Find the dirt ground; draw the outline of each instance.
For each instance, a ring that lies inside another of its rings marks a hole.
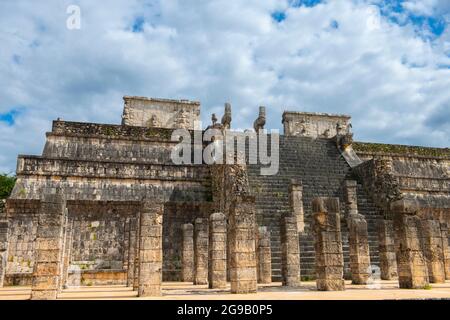
[[[280,283],[273,283],[269,285],[259,285],[257,294],[230,294],[229,288],[220,290],[210,290],[205,286],[195,286],[190,283],[174,282],[164,282],[163,287],[163,293],[161,297],[137,298],[137,292],[125,286],[95,286],[64,289],[57,299],[138,299],[201,300],[237,300],[241,299],[256,300],[324,300],[371,300],[394,299],[450,299],[450,280],[443,284],[431,284],[431,289],[414,290],[410,289],[399,289],[397,281],[382,281],[376,286],[372,287],[352,285],[347,281],[345,291],[335,292],[318,292],[315,288],[315,281],[303,282],[301,286],[297,288],[282,287]],[[5,287],[0,289],[0,300],[21,300],[30,298],[30,287]]]

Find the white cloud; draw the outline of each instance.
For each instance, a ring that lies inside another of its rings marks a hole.
[[[0,121],[0,148],[3,152],[0,158],[0,171],[14,170],[17,153],[40,153],[44,143],[44,132],[50,129],[52,119],[60,117],[68,120],[119,123],[122,105],[121,97],[126,94],[173,98],[187,98],[201,101],[203,121],[209,121],[210,113],[222,110],[223,103],[229,101],[233,104],[234,126],[241,128],[251,126],[260,104],[268,107],[268,127],[281,129],[281,113],[285,109],[347,113],[353,116],[353,125],[357,140],[449,146],[449,114],[444,112],[450,109],[450,69],[441,67],[450,64],[450,36],[448,28],[442,36],[432,41],[419,38],[411,25],[399,26],[388,21],[364,1],[334,0],[315,7],[288,7],[287,1],[228,1],[224,0],[208,1],[145,1],[139,0],[98,2],[89,0],[69,1],[46,0],[35,4],[28,1],[6,1],[0,3],[0,39],[2,43],[0,54],[0,114],[23,105],[27,110],[17,118],[14,127]],[[72,3],[81,6],[82,29],[72,31],[66,30],[67,6]],[[446,10],[446,1],[426,1],[427,6],[419,7],[418,1],[408,1],[407,8],[424,14]],[[133,22],[138,16],[145,19],[142,33],[131,33]],[[270,16],[274,11],[285,11],[287,19],[277,24]],[[330,27],[332,20],[337,22],[338,30]],[[14,55],[20,56],[19,65],[13,61]]]

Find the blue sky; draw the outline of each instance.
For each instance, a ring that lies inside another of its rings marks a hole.
[[[351,115],[356,139],[362,141],[450,147],[450,0],[331,0],[327,1],[307,0],[169,0],[112,0],[106,5],[99,1],[79,0],[44,0],[37,2],[22,0],[2,0],[0,4],[0,37],[2,42],[0,84],[0,171],[12,172],[15,168],[17,154],[41,154],[45,140],[45,132],[51,129],[51,120],[60,117],[67,120],[112,123],[120,123],[123,95],[131,95],[198,100],[202,102],[202,118],[207,125],[211,113],[222,114],[225,101],[232,103],[235,128],[250,128],[261,104],[267,106],[268,120],[267,128],[282,129],[281,114],[285,110],[343,113]],[[67,7],[74,4],[81,8],[81,30],[67,30],[66,23],[68,18]]]

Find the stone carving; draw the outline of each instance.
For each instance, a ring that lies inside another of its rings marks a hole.
[[[416,202],[412,200],[400,200],[392,203],[391,208],[394,218],[394,228],[398,275],[400,288],[405,288],[409,289],[426,287],[429,283],[426,259],[422,251],[420,237],[421,222],[418,214],[418,206]]]
[[[258,131],[264,129],[264,126],[266,122],[266,109],[264,106],[260,106],[259,109],[259,115],[257,119],[255,120],[253,125],[255,132],[260,132]]]
[[[354,213],[349,215],[347,219],[349,230],[349,240],[350,262],[350,267],[352,278],[352,284],[368,284],[371,276],[371,267],[370,258],[368,237],[367,222],[362,214]]]
[[[255,197],[239,195],[235,197],[231,205],[229,220],[229,233],[230,241],[229,241],[231,293],[253,293],[257,291],[256,251],[255,231],[256,221],[254,205]]]
[[[230,129],[231,125],[232,117],[231,110],[231,106],[229,103],[225,103],[225,111],[221,121],[222,124],[224,129]]]
[[[397,267],[396,252],[394,236],[394,228],[392,220],[383,220],[385,219],[379,221],[378,229],[379,251],[381,279],[384,280],[392,280],[397,278]]]
[[[227,235],[227,229],[226,218],[223,213],[214,213],[210,216],[209,235],[209,241],[208,282],[210,289],[226,288],[227,265],[226,255]]]
[[[206,219],[196,218],[194,226],[194,285],[204,285],[208,283],[208,242],[209,238],[208,233],[208,222]]]
[[[161,124],[158,119],[156,115],[152,115],[148,122],[147,121],[147,126],[151,128],[158,127],[162,126],[161,125]]]
[[[183,239],[182,246],[182,281],[189,282],[194,282],[194,227],[191,223],[182,225],[182,235]]]
[[[257,270],[258,274],[258,283],[265,284],[271,283],[272,281],[271,253],[270,238],[270,232],[267,227],[258,227],[257,258],[258,262],[257,266],[258,266]]]
[[[61,261],[64,236],[63,230],[66,219],[66,202],[60,194],[45,194],[41,201],[36,239],[36,260],[33,272],[31,299],[35,300],[50,299],[56,299],[59,289],[59,284],[61,273]]]
[[[448,224],[446,223],[441,223],[440,227],[441,227],[442,247],[442,248],[444,259],[445,274],[446,280],[450,280],[450,251],[448,239]]]
[[[164,207],[163,203],[157,203],[148,201],[144,201],[140,217],[140,223],[139,270],[139,280],[138,295],[142,297],[149,296],[157,296],[161,295],[162,275],[162,223]]]
[[[346,289],[343,277],[343,267],[344,267],[339,208],[339,198],[315,198],[312,203],[313,215],[313,226],[315,241],[316,263],[316,283],[318,291],[337,291]]]
[[[6,214],[4,210],[4,200],[0,200],[0,288],[3,287],[6,270],[6,267],[8,255],[8,221],[6,218]]]
[[[423,250],[424,254],[427,264],[429,279],[430,283],[444,283],[446,278],[445,271],[445,260],[444,255],[440,222],[438,220],[426,219],[421,221],[421,232],[423,244]]]
[[[129,253],[128,257],[129,261],[128,260],[127,279],[127,286],[129,286],[133,287],[134,283],[135,275],[134,276],[135,270],[135,266],[137,243],[138,239],[137,235],[138,225],[138,221],[136,217],[134,217],[130,220],[129,235]]]
[[[293,216],[283,216],[281,223],[281,235],[282,257],[282,282],[284,286],[289,286],[294,287],[300,285],[300,255],[298,231],[297,222],[297,217]]]
[[[289,198],[292,215],[296,217],[297,223],[297,232],[303,232],[305,228],[304,216],[303,203],[303,186],[301,180],[291,179],[290,187],[289,192]]]

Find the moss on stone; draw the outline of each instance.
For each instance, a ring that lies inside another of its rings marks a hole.
[[[450,148],[434,148],[418,146],[401,145],[387,144],[374,143],[354,142],[353,145],[353,149],[357,152],[382,153],[390,154],[413,155],[423,156],[440,157],[445,157],[450,158]]]

